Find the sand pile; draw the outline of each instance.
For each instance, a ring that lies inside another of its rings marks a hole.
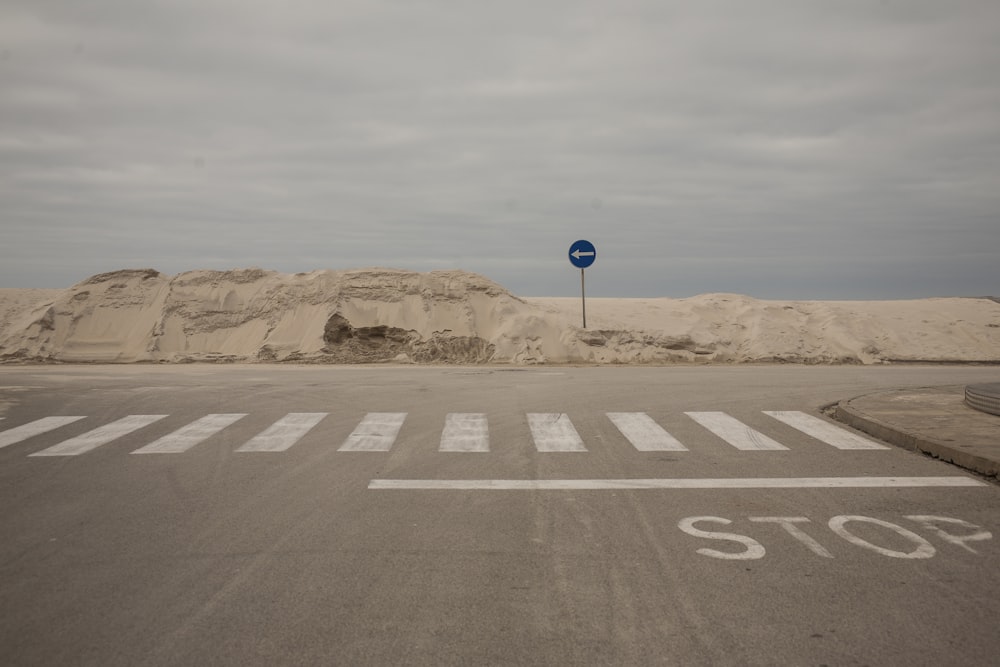
[[[26,310],[23,297],[11,312],[0,315],[0,361],[125,362],[150,361],[314,361],[346,363],[388,361],[483,363],[490,361],[522,363],[546,361],[537,349],[539,340],[560,336],[557,326],[541,317],[540,312],[483,277],[459,271],[440,271],[423,274],[396,270],[324,271],[292,275],[253,269],[223,272],[197,271],[169,277],[152,270],[127,270],[97,275]]]
[[[942,298],[890,301],[766,301],[736,294],[709,294],[683,299],[587,299],[588,330],[578,332],[577,338],[592,345],[591,360],[601,362],[659,361],[675,359],[729,362],[850,363],[872,364],[894,362],[971,362],[1000,363],[1000,303],[987,298]],[[532,303],[556,314],[580,308],[579,299],[528,299]]]
[[[0,290],[0,361],[119,362],[236,361],[358,363],[391,361],[406,363],[637,363],[778,361],[804,363],[878,363],[896,361],[1000,362],[1000,304],[988,299],[934,299],[880,302],[792,302],[762,301],[739,295],[713,294],[684,299],[588,299],[588,329],[580,329],[579,299],[518,298],[485,277],[461,271],[412,272],[386,269],[323,271],[291,275],[252,269],[234,271],[197,271],[167,277],[153,270],[127,270],[97,275],[67,290]]]

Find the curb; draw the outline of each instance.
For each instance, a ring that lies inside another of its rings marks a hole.
[[[880,420],[869,415],[851,405],[854,398],[837,403],[834,416],[840,421],[881,440],[902,448],[931,456],[985,476],[1000,479],[1000,463],[978,455],[962,451],[949,444],[908,431]]]

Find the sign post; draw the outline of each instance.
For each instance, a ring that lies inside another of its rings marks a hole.
[[[578,240],[572,244],[569,250],[569,259],[572,265],[581,269],[581,291],[583,324],[583,328],[586,328],[585,280],[585,269],[593,264],[596,258],[596,248],[591,242],[584,240]]]

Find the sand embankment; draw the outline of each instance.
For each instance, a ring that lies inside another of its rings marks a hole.
[[[1000,304],[990,299],[953,298],[871,302],[764,301],[733,294],[711,294],[683,299],[588,299],[588,329],[581,329],[579,298],[519,298],[482,276],[461,271],[412,272],[386,269],[322,271],[293,275],[250,269],[233,271],[195,271],[168,277],[152,270],[126,270],[98,275],[66,290],[0,290],[0,362],[104,362],[279,361],[357,363],[388,361],[426,363],[588,363],[635,364],[687,362],[881,363],[899,361],[1000,363]]]

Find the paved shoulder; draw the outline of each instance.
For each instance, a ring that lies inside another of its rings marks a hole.
[[[928,454],[987,476],[1000,477],[1000,417],[975,410],[964,403],[964,385],[882,391],[843,401],[836,408],[837,418],[858,429],[898,446]]]

